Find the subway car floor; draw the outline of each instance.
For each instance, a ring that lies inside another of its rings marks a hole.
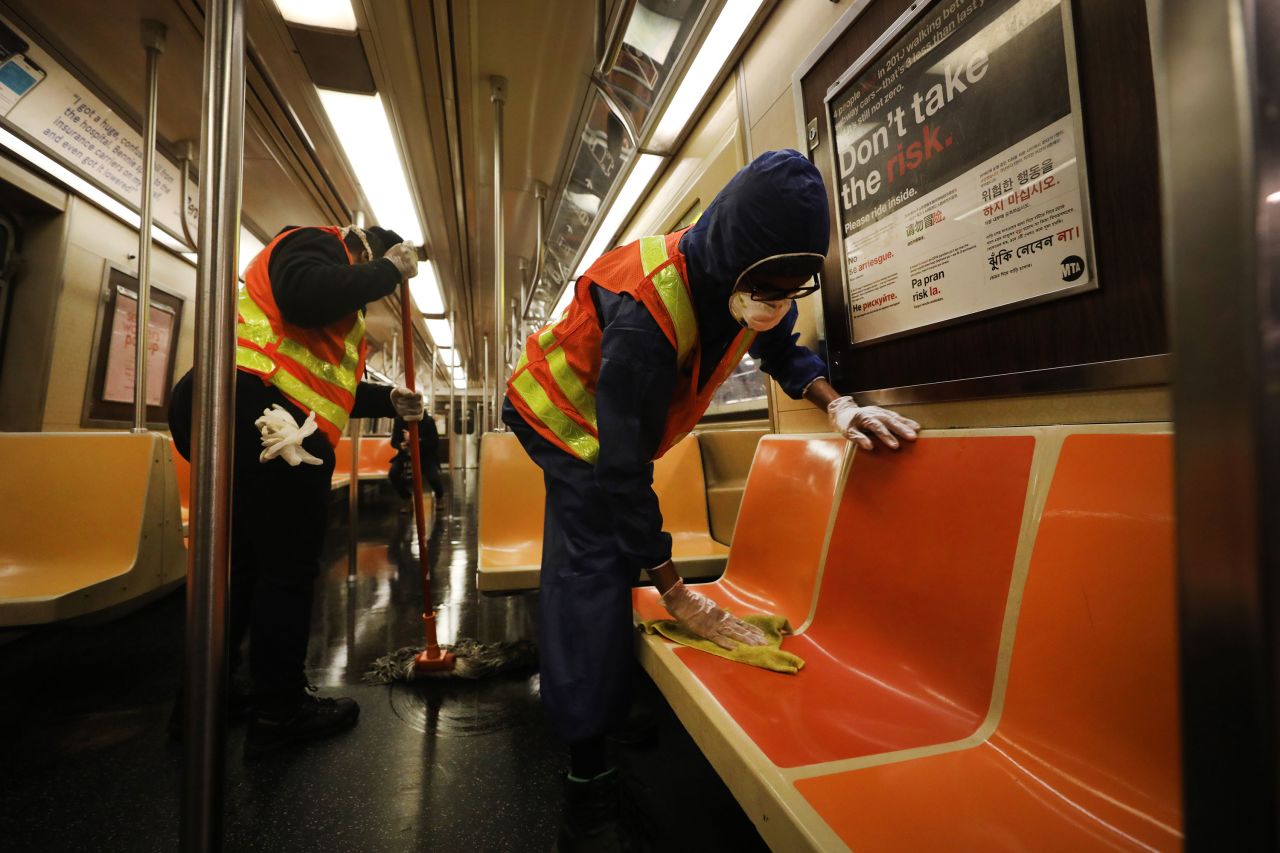
[[[384,485],[363,485],[356,579],[348,583],[345,503],[334,502],[313,616],[307,673],[323,695],[349,695],[361,703],[360,724],[350,732],[248,765],[241,760],[244,727],[232,727],[227,736],[225,846],[227,850],[458,851],[550,850],[555,842],[564,751],[546,729],[539,700],[537,672],[510,673],[481,682],[437,681],[388,687],[365,685],[361,678],[378,655],[420,641],[420,581],[412,521]],[[0,708],[0,847],[7,851],[165,851],[177,849],[183,751],[166,733],[182,670],[184,597],[181,588],[134,613],[95,625],[55,626],[0,638]],[[754,828],[646,676],[636,667],[636,703],[657,722],[657,742],[614,748],[626,787],[651,823],[660,850],[765,850]],[[429,547],[442,642],[464,635],[487,641],[535,636],[537,593],[491,598],[475,592],[474,478],[467,478],[465,500],[442,501]]]

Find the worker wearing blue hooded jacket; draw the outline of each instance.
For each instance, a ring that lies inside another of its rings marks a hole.
[[[892,449],[915,438],[919,425],[886,409],[859,406],[830,385],[824,360],[797,342],[795,300],[814,292],[829,240],[828,198],[819,172],[803,155],[791,150],[765,153],[741,170],[714,199],[696,225],[682,232],[638,241],[605,254],[576,282],[573,302],[562,318],[531,336],[509,385],[502,418],[545,474],[546,504],[540,599],[541,690],[551,724],[571,748],[559,849],[614,849],[619,845],[615,777],[606,754],[605,737],[626,716],[632,651],[630,588],[640,568],[648,571],[671,614],[697,633],[725,647],[765,642],[759,631],[683,585],[671,562],[671,545],[652,486],[652,462],[694,427],[716,390],[748,350],[791,398],[804,397],[827,410],[833,427],[865,449],[873,449],[872,435]]]

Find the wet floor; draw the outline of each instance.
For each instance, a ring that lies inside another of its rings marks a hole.
[[[227,738],[226,850],[392,851],[550,850],[555,839],[565,750],[547,733],[539,701],[537,671],[514,672],[477,682],[435,680],[414,685],[370,686],[361,681],[373,660],[391,650],[420,643],[421,582],[412,519],[386,489],[367,487],[362,496],[356,573],[349,578],[344,504],[335,503],[313,618],[307,673],[324,695],[350,695],[362,705],[358,727],[330,740],[246,766],[241,760],[244,728],[232,728]],[[182,753],[165,732],[181,673],[184,598],[180,590],[134,613],[100,625],[43,629],[0,645],[0,848],[6,851],[177,850]],[[764,850],[758,835],[647,678],[637,671],[637,701],[655,716],[660,734],[657,745],[617,748],[617,758],[663,849]],[[537,594],[490,598],[475,593],[474,476],[437,510],[429,548],[442,643],[464,636],[486,641],[533,638],[536,627]]]

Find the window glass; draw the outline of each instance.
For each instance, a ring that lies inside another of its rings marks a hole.
[[[716,392],[704,417],[766,417],[768,410],[766,376],[759,368],[759,362],[748,353]]]

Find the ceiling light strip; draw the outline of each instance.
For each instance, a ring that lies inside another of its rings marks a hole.
[[[667,104],[660,120],[648,138],[648,144],[651,149],[670,152],[689,124],[697,107],[725,66],[762,4],[764,0],[726,0],[715,21]]]
[[[316,88],[325,111],[379,225],[396,231],[405,241],[418,245],[424,245],[424,233],[410,187],[400,150],[396,142],[381,94],[365,95]]]

